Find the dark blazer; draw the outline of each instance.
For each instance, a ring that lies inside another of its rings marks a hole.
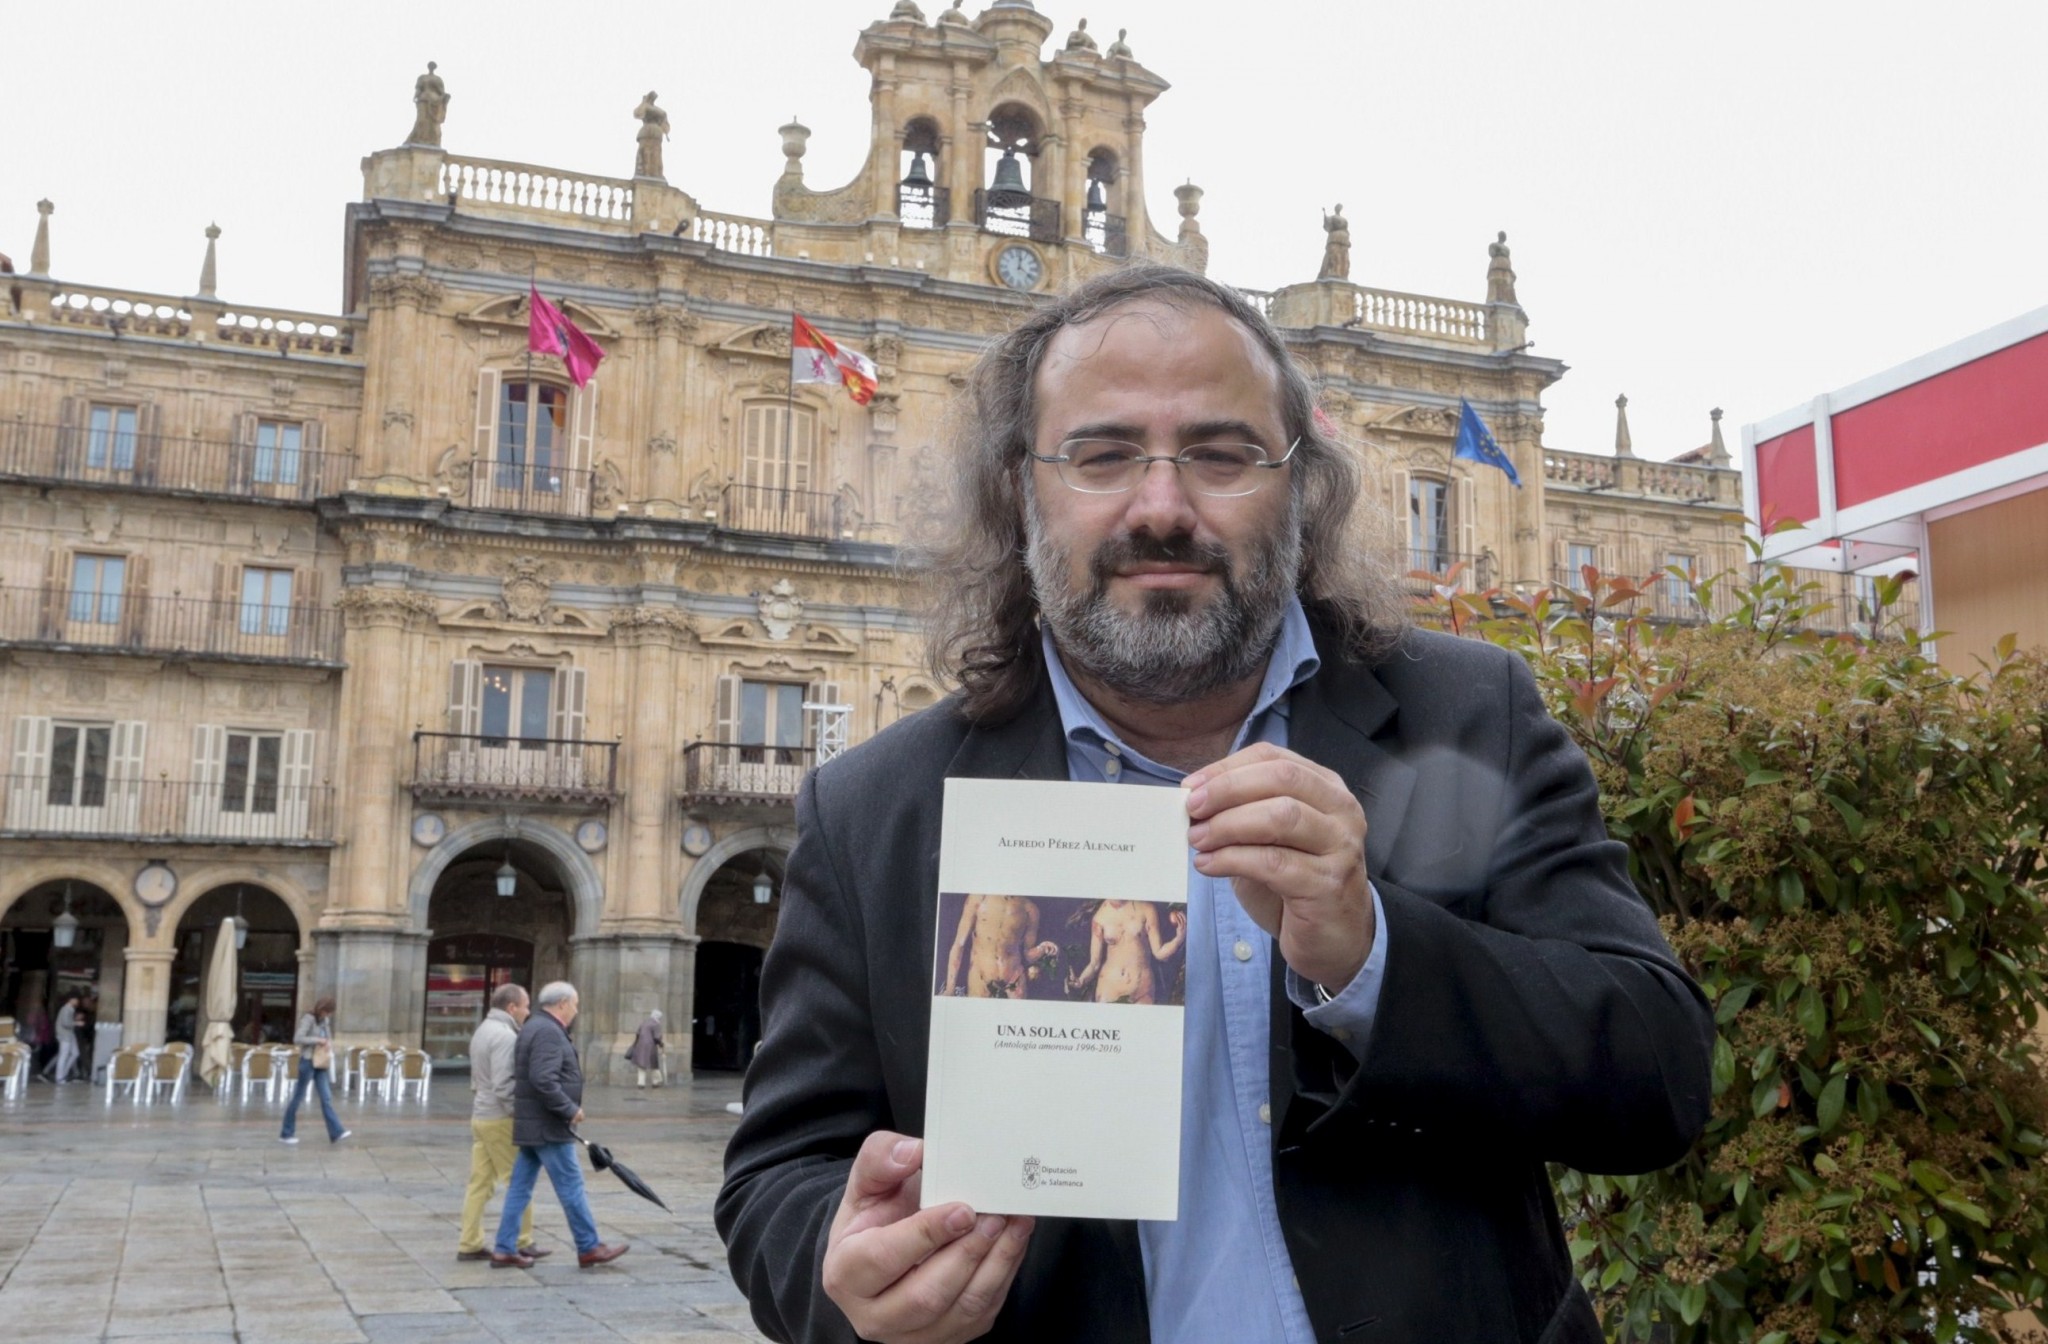
[[[1625,848],[1607,837],[1587,761],[1545,709],[1523,660],[1484,643],[1416,631],[1375,667],[1346,663],[1319,633],[1323,670],[1291,694],[1290,746],[1349,782],[1368,816],[1367,861],[1385,912],[1388,963],[1374,1031],[1362,1061],[1309,1025],[1287,997],[1275,950],[1270,1049],[1275,1198],[1294,1269],[1318,1340],[1549,1344],[1600,1340],[1599,1323],[1573,1276],[1544,1164],[1554,1160],[1599,1173],[1640,1173],[1679,1161],[1705,1124],[1709,1102],[1712,1017],[1627,878]],[[715,1211],[733,1271],[763,1332],[779,1340],[852,1341],[850,1325],[820,1289],[821,1258],[850,1160],[870,1131],[923,1132],[942,781],[947,776],[1065,779],[1067,766],[1057,711],[1043,673],[1034,703],[1002,726],[971,727],[949,702],[903,722],[818,770],[801,791],[779,927],[762,976],[764,1028]],[[989,1340],[1147,1341],[1142,1259],[1133,1223],[1043,1219]]]
[[[536,1006],[519,1032],[514,1055],[514,1144],[524,1146],[576,1141],[569,1125],[580,1108],[583,1092],[583,1078],[576,1049],[565,1028],[549,1012]]]

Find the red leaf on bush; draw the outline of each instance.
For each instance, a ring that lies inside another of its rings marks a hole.
[[[1788,1081],[1781,1081],[1778,1105],[1780,1109],[1788,1108],[1792,1103],[1793,1097],[1792,1090]]]
[[[1678,802],[1673,812],[1673,824],[1680,841],[1687,840],[1695,827],[1696,805],[1693,795],[1688,795]]]

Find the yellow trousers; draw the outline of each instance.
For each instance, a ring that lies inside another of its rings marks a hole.
[[[469,1252],[485,1249],[487,1245],[482,1223],[485,1207],[497,1187],[509,1183],[516,1155],[513,1139],[513,1120],[509,1117],[495,1120],[472,1119],[473,1138],[471,1172],[463,1209],[458,1251]],[[518,1244],[521,1249],[533,1246],[532,1209],[530,1203],[521,1222]]]

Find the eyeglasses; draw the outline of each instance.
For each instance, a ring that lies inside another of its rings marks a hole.
[[[1212,497],[1239,497],[1255,493],[1265,481],[1259,470],[1277,470],[1286,465],[1301,442],[1297,438],[1277,460],[1257,445],[1238,443],[1205,443],[1192,445],[1173,455],[1147,455],[1137,444],[1111,439],[1072,439],[1061,443],[1056,454],[1030,454],[1038,461],[1056,464],[1062,482],[1075,491],[1092,494],[1120,494],[1135,488],[1153,462],[1168,462],[1180,470],[1181,479],[1197,493]]]

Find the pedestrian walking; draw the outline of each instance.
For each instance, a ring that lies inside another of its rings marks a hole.
[[[530,1015],[529,997],[524,987],[507,983],[492,993],[489,1012],[473,1033],[469,1050],[473,1103],[471,1124],[473,1140],[471,1170],[460,1226],[457,1259],[467,1261],[492,1258],[481,1227],[485,1206],[499,1184],[509,1184],[515,1164],[514,1126],[515,1054],[520,1027]],[[521,1217],[517,1247],[519,1254],[536,1259],[551,1253],[533,1244],[531,1202]]]
[[[66,996],[55,1018],[55,1038],[57,1045],[57,1053],[44,1073],[56,1084],[61,1085],[70,1081],[70,1074],[78,1059],[77,1019],[80,994],[73,992]]]
[[[638,1088],[647,1088],[649,1075],[653,1074],[653,1087],[663,1087],[664,1076],[661,1061],[663,1046],[662,1013],[658,1010],[651,1010],[638,1027],[635,1039],[625,1058],[636,1067]]]
[[[545,985],[535,997],[535,1009],[522,1028],[515,1048],[514,1141],[518,1150],[490,1258],[494,1267],[531,1267],[534,1257],[515,1248],[514,1235],[529,1207],[539,1173],[544,1167],[566,1216],[578,1253],[579,1266],[587,1268],[614,1260],[630,1249],[626,1244],[602,1244],[588,1203],[573,1126],[582,1122],[583,1079],[577,1054],[568,1032],[580,1007],[576,989],[565,981]]]
[[[330,1080],[332,1056],[332,1019],[335,1003],[330,995],[317,1000],[312,1010],[300,1018],[294,1042],[299,1048],[299,1063],[296,1085],[283,1119],[280,1142],[297,1145],[296,1116],[310,1086],[316,1089],[331,1142],[338,1142],[349,1137],[353,1132],[343,1126],[334,1108]]]

